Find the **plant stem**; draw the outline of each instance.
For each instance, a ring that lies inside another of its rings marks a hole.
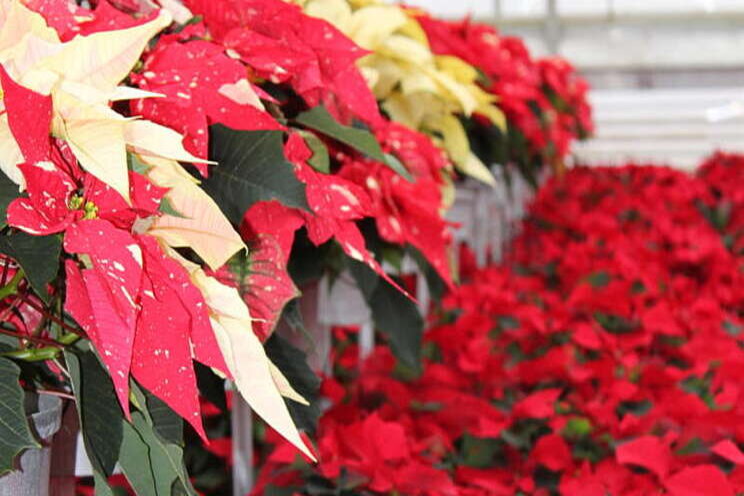
[[[16,295],[16,297],[12,303],[6,308],[1,312],[0,313],[0,322],[4,322],[8,316],[14,310],[15,306],[18,302],[22,300],[21,296],[20,295]]]
[[[82,330],[74,328],[55,315],[51,313],[46,311],[46,309],[39,305],[34,302],[30,299],[24,298],[23,301],[31,307],[37,311],[45,317],[51,320],[55,323],[59,325],[66,331],[81,337],[86,337]]]
[[[20,267],[16,272],[13,278],[7,284],[0,288],[0,300],[2,300],[9,296],[18,294],[18,286],[24,277],[25,273]]]
[[[47,346],[49,347],[37,348],[28,348],[24,350],[10,351],[11,352],[0,353],[0,356],[22,360],[31,362],[53,360],[58,356],[61,350],[58,346]]]
[[[8,330],[4,328],[0,327],[0,334],[7,335],[16,338],[20,340],[26,340],[40,344],[50,347],[61,347],[64,343],[59,343],[53,340],[45,338],[32,336]]]

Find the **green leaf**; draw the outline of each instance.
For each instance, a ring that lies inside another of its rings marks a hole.
[[[127,156],[127,160],[128,168],[134,172],[141,174],[145,174],[153,167],[141,161],[137,155],[128,152]]]
[[[197,362],[194,362],[198,388],[201,395],[223,412],[228,412],[225,390],[225,381],[214,373],[212,369]]]
[[[386,158],[379,144],[373,134],[365,130],[343,125],[337,122],[324,106],[318,106],[299,114],[296,118],[297,122],[309,128],[317,131],[346,145],[377,161],[386,162]]]
[[[77,403],[85,448],[93,468],[97,494],[112,494],[106,480],[118,462],[138,496],[168,496],[179,494],[195,495],[184,468],[182,442],[183,422],[167,405],[133,383],[132,391],[143,411],[133,411],[131,424],[124,419],[110,378],[93,352],[83,348],[76,351],[64,351]]]
[[[314,133],[302,130],[300,133],[308,146],[314,154],[307,162],[317,171],[328,174],[330,173],[330,159],[327,147],[325,145]]]
[[[9,179],[4,173],[0,171],[0,227],[5,226],[7,222],[7,207],[13,200],[20,196],[19,186]]]
[[[275,332],[264,345],[267,354],[270,359],[281,371],[294,389],[311,404],[306,406],[293,401],[286,401],[289,410],[298,428],[311,432],[315,431],[320,412],[317,395],[320,384],[320,380],[307,364],[307,358],[305,354]]]
[[[379,330],[387,337],[393,354],[400,360],[402,364],[416,371],[420,371],[420,362],[424,322],[416,304],[391,285],[383,281],[365,264],[352,260],[350,264],[350,269],[370,308],[375,326]]]
[[[409,246],[408,250],[419,269],[424,276],[432,299],[436,301],[440,301],[447,291],[447,284],[427,259],[422,255],[420,251],[413,247]]]
[[[595,289],[600,289],[606,287],[609,283],[612,277],[605,271],[598,271],[591,274],[586,277],[587,282]]]
[[[189,218],[184,215],[180,212],[175,209],[167,197],[162,197],[159,207],[159,211],[165,214],[180,218]]]
[[[146,398],[147,412],[157,434],[165,441],[176,445],[183,446],[183,420],[170,407],[161,400],[152,394],[146,391]]]
[[[14,469],[14,458],[27,448],[41,448],[35,439],[29,426],[24,406],[24,392],[19,383],[20,368],[12,361],[6,358],[0,358],[0,413],[2,421],[0,423],[0,474],[4,474]]]
[[[118,459],[123,435],[123,413],[119,405],[112,382],[108,374],[92,351],[83,348],[76,352],[65,350],[64,354],[76,400],[79,418],[85,449],[91,464],[96,485],[96,494],[112,494],[106,480],[113,472]]]
[[[501,453],[503,444],[501,440],[493,438],[477,438],[466,433],[463,437],[461,450],[462,464],[469,467],[478,468],[488,468],[494,466],[495,458]]]
[[[392,170],[401,176],[405,179],[410,182],[415,182],[413,177],[402,162],[395,156],[386,152],[384,155],[385,157],[384,164],[388,166]]]
[[[568,420],[561,433],[565,437],[569,439],[575,439],[589,435],[593,430],[591,422],[589,419],[581,417],[573,417]]]
[[[132,396],[137,400],[140,411],[133,413],[131,423],[124,422],[124,440],[119,456],[119,463],[127,478],[133,486],[137,485],[148,490],[154,487],[155,493],[137,492],[140,496],[147,494],[161,495],[184,494],[196,496],[185,469],[183,443],[183,420],[163,402],[135,382],[131,383]],[[141,458],[144,450],[149,458]]]
[[[210,177],[202,182],[202,187],[220,206],[228,218],[236,225],[240,223],[246,211],[255,203],[260,201],[277,200],[285,205],[309,210],[305,194],[305,186],[295,178],[293,165],[285,159],[283,148],[283,131],[239,131],[217,124],[210,127],[210,159],[217,161],[218,165],[210,169]]]
[[[139,496],[171,496],[174,485],[180,485],[179,491],[185,490],[187,494],[196,494],[188,479],[183,463],[183,448],[177,445],[163,441],[157,434],[143,412],[135,411],[132,415],[132,423],[124,423],[123,439],[119,457],[119,462],[126,477]]]
[[[13,258],[21,267],[34,290],[46,301],[49,295],[45,286],[56,277],[59,267],[59,259],[61,247],[61,240],[57,235],[43,236],[33,236],[20,231],[16,231],[6,236],[0,235],[0,252]]]

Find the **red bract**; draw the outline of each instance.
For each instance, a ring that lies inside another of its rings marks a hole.
[[[246,69],[241,62],[227,56],[222,46],[203,40],[180,42],[165,36],[145,59],[142,72],[131,75],[133,80],[140,88],[162,94],[163,98],[149,98],[132,102],[133,113],[142,115],[146,119],[168,126],[185,136],[184,145],[189,151],[202,158],[208,158],[208,125],[220,123],[237,130],[259,130],[284,129],[281,125],[265,111],[247,78]],[[200,172],[206,176],[208,167],[201,165]]]
[[[378,232],[383,239],[394,244],[409,244],[418,249],[448,284],[452,284],[451,263],[449,257],[451,234],[441,212],[444,207],[442,196],[443,177],[449,165],[441,150],[436,147],[427,136],[390,121],[376,128],[376,135],[385,150],[399,157],[411,174],[414,180],[408,181],[385,165],[380,163],[343,156],[340,175],[365,189],[371,200],[370,212],[375,219]]]
[[[99,0],[96,4],[95,9],[88,9],[80,6],[72,0],[24,0],[24,5],[43,16],[49,26],[55,29],[62,41],[68,41],[78,35],[89,35],[97,32],[129,28],[151,20],[156,11],[151,9],[144,15],[135,17],[117,8],[107,0]],[[140,9],[138,5],[128,11],[140,13]]]
[[[362,187],[339,176],[316,172],[307,162],[313,155],[299,134],[291,134],[285,146],[285,155],[294,165],[298,179],[305,184],[308,203],[312,212],[287,207],[275,201],[257,203],[245,213],[242,234],[249,242],[273,244],[271,262],[275,276],[282,284],[276,297],[281,298],[269,313],[262,298],[248,297],[249,308],[263,316],[266,321],[258,325],[260,335],[266,337],[275,324],[286,301],[296,295],[296,289],[286,283],[291,282],[285,272],[296,230],[305,226],[311,242],[318,246],[334,238],[348,256],[367,265],[389,282],[403,291],[384,271],[372,254],[367,250],[365,240],[355,221],[373,215],[369,197]]]
[[[336,28],[325,21],[305,15],[298,6],[279,0],[241,0],[230,2],[214,2],[207,0],[189,0],[184,3],[197,15],[201,15],[215,39],[234,52],[261,77],[275,83],[287,83],[312,107],[322,103],[345,123],[353,116],[371,124],[381,120],[376,101],[355,64],[356,60],[367,53]]]
[[[618,168],[574,168],[562,179],[553,179],[539,192],[521,236],[512,244],[508,265],[469,270],[467,282],[445,297],[424,337],[426,357],[421,377],[400,379],[390,350],[380,347],[355,369],[358,375],[346,381],[328,380],[323,390],[335,403],[320,420],[317,438],[321,453],[318,469],[295,473],[291,484],[302,487],[303,473],[324,477],[330,485],[355,481],[355,490],[379,494],[387,492],[434,495],[557,494],[568,496],[734,494],[742,489],[744,397],[739,378],[744,362],[741,315],[744,308],[742,254],[731,247],[727,226],[710,213],[730,204],[729,220],[743,207],[736,189],[726,184],[744,171],[744,160],[718,156],[700,175],[712,183],[667,169],[631,165]],[[363,433],[371,418],[385,426],[391,448],[407,446],[392,459],[385,459]],[[261,483],[281,485],[272,475],[275,471],[288,481],[287,467],[270,458],[262,470]]]
[[[64,232],[64,248],[67,253],[80,255],[81,265],[70,259],[66,261],[67,286],[65,308],[85,330],[110,373],[124,413],[129,413],[129,379],[131,375],[188,421],[203,435],[192,357],[219,370],[227,370],[212,331],[204,300],[181,265],[166,256],[154,238],[136,233],[138,220],[157,215],[161,200],[166,191],[153,185],[141,175],[130,172],[130,194],[133,205],[128,205],[120,195],[91,175],[80,171],[67,147],[56,143],[49,161],[19,166],[26,180],[28,197],[15,200],[8,208],[8,224],[35,235]]]
[[[17,84],[9,75],[1,64],[0,66],[0,84],[3,94],[2,102],[4,105],[10,130],[17,143],[23,157],[28,163],[35,163],[46,159],[50,152],[50,133],[52,114],[52,99],[50,95],[44,96]]]

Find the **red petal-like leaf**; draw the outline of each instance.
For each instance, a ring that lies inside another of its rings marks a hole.
[[[246,282],[245,300],[249,308],[251,316],[254,320],[254,330],[262,341],[268,338],[274,330],[284,308],[289,301],[299,296],[300,292],[294,284],[287,271],[285,257],[280,245],[271,235],[260,235],[250,244],[248,276]]]
[[[649,435],[640,437],[620,445],[616,448],[616,458],[618,463],[638,465],[654,473],[661,479],[665,477],[669,470],[671,463],[671,453],[668,445],[663,442],[659,437]]]
[[[109,370],[124,412],[128,415],[129,374],[138,310],[136,300],[139,294],[142,275],[142,252],[135,239],[126,231],[117,228],[107,221],[98,219],[82,221],[74,224],[66,231],[64,245],[66,252],[88,255],[93,267],[81,271],[85,289],[83,295],[87,293],[88,305],[81,301],[83,296],[68,292],[68,311],[77,319],[91,323],[86,311],[92,312],[95,329],[91,328],[91,338],[103,361]]]
[[[712,452],[733,463],[739,465],[744,465],[744,454],[738,446],[730,440],[722,440],[711,448]]]
[[[693,467],[685,468],[675,474],[665,481],[665,486],[671,496],[734,496],[734,491],[723,472],[714,465],[701,465]]]
[[[202,425],[196,380],[192,362],[189,331],[190,323],[189,313],[176,293],[165,282],[164,273],[153,272],[144,278],[140,302],[141,308],[138,319],[133,353],[131,370],[133,377],[152,393],[166,403],[178,414],[191,424],[199,435],[206,440],[206,435]]]
[[[171,291],[175,293],[190,316],[190,339],[193,345],[193,355],[196,360],[210,367],[216,368],[228,376],[230,375],[212,329],[206,304],[202,295],[198,288],[192,284],[189,276],[185,269],[175,260],[165,255],[155,239],[145,235],[137,237],[145,257],[145,267],[148,274],[152,277],[157,277],[170,287]]]
[[[552,471],[558,471],[563,470],[571,466],[572,462],[572,457],[569,447],[561,436],[556,434],[551,434],[542,437],[538,440],[532,452],[532,456],[536,461]]]
[[[51,146],[50,133],[52,114],[52,99],[50,95],[45,96],[35,92],[15,82],[6,71],[4,67],[0,64],[0,82],[4,95],[2,101],[5,105],[9,127],[26,161],[33,164],[40,161],[49,160]]]

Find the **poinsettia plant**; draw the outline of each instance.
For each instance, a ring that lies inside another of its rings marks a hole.
[[[27,423],[22,398],[50,394],[72,399],[77,407],[86,451],[93,465],[96,491],[108,494],[108,479],[117,463],[137,494],[195,493],[183,464],[184,432],[208,440],[203,421],[204,397],[220,402],[226,381],[273,430],[311,460],[312,451],[300,432],[312,388],[301,387],[313,377],[301,354],[273,332],[282,318],[288,319],[302,284],[347,271],[354,277],[400,365],[411,374],[420,371],[422,319],[404,281],[382,270],[410,254],[435,284],[454,285],[450,227],[443,214],[451,201],[452,163],[464,173],[492,183],[494,178],[471,150],[464,123],[480,120],[497,129],[506,126],[495,95],[478,84],[478,71],[458,56],[434,53],[414,11],[372,2],[287,2],[280,0],[149,2],[123,0],[0,0],[0,321],[0,371],[9,389],[0,435],[10,440],[0,450],[0,472],[11,470],[17,453],[39,444]],[[558,68],[545,67],[557,99],[569,100],[563,89],[570,85]]]
[[[742,270],[741,229],[743,157],[719,153],[706,162],[695,177],[663,167],[641,166],[571,168],[563,179],[553,178],[539,193],[507,263],[465,271],[463,284],[446,296],[425,336],[424,373],[414,378],[398,368],[388,348],[379,347],[362,363],[353,349],[354,329],[336,329],[335,375],[325,378],[320,390],[332,405],[319,422],[316,438],[318,464],[310,464],[271,431],[265,435],[268,444],[255,494],[400,494],[425,496],[474,495],[633,495],[648,494],[730,496],[744,492],[744,437],[740,428],[744,412],[741,383],[744,282]]]
[[[182,463],[182,421],[205,438],[197,385],[211,376],[229,379],[255,412],[308,456],[312,456],[282,397],[301,404],[307,403],[270,359],[261,341],[269,339],[287,302],[300,294],[287,270],[297,231],[305,242],[328,251],[329,260],[353,260],[384,281],[370,299],[392,297],[411,313],[416,308],[405,290],[384,271],[366,241],[415,247],[446,282],[452,279],[441,188],[449,163],[428,137],[382,118],[371,90],[351,63],[364,52],[328,22],[307,16],[298,7],[278,0],[257,0],[239,5],[245,19],[231,15],[229,4],[192,4],[204,20],[175,24],[169,11],[100,0],[92,9],[67,2],[3,0],[0,21],[0,84],[2,91],[0,166],[2,170],[1,290],[4,380],[11,386],[12,423],[7,424],[2,470],[9,471],[18,452],[38,444],[26,422],[21,400],[26,391],[76,399],[85,445],[101,493],[117,462],[138,494],[193,490]],[[374,221],[364,234],[358,221]],[[426,194],[411,195],[422,186]]]
[[[533,183],[539,169],[546,164],[559,171],[563,169],[574,140],[587,138],[593,131],[590,107],[587,100],[588,84],[568,61],[559,57],[533,58],[522,40],[511,36],[504,36],[491,26],[466,19],[459,21],[439,20],[419,11],[416,17],[428,37],[433,53],[460,57],[479,70],[479,82],[485,90],[496,96],[499,106],[506,115],[506,129],[498,129],[482,119],[471,120],[467,124],[468,134],[475,152],[485,163],[514,164]]]

